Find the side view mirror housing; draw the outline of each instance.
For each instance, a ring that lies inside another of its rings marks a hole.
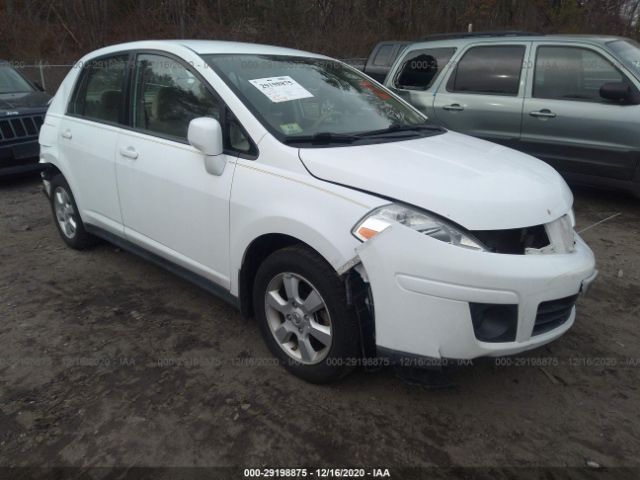
[[[217,120],[209,117],[200,117],[192,120],[189,124],[187,137],[190,144],[204,155],[205,168],[208,173],[218,176],[223,173],[226,163],[223,153],[223,138],[221,125]]]
[[[602,85],[599,91],[601,97],[608,100],[618,103],[627,104],[636,104],[640,103],[640,99],[638,94],[627,82],[610,82]]]

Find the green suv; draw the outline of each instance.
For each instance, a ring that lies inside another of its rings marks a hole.
[[[508,146],[535,156],[551,164],[572,183],[622,189],[640,195],[640,44],[630,39],[608,36],[552,35],[540,36],[528,34],[505,35],[464,34],[441,36],[410,44],[400,54],[387,75],[385,84],[437,123],[454,130]]]

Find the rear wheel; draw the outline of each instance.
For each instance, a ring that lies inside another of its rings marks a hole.
[[[359,338],[355,314],[347,303],[344,283],[326,261],[311,249],[301,246],[291,246],[275,252],[264,261],[256,275],[253,294],[254,309],[263,337],[272,352],[290,372],[310,382],[323,383],[337,379],[348,373],[357,362]]]
[[[88,233],[85,229],[72,193],[66,181],[62,175],[58,175],[51,180],[51,194],[50,201],[55,224],[62,238],[68,246],[79,250],[84,249],[96,243],[96,238]]]

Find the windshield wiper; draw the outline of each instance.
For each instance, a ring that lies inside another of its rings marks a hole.
[[[320,132],[312,135],[287,137],[284,141],[285,144],[310,143],[315,144],[323,144],[323,145],[335,143],[352,143],[360,139],[360,137],[356,135],[335,133],[331,132]]]
[[[393,124],[387,128],[358,134],[359,137],[372,137],[398,133],[408,133],[410,137],[417,133],[425,131],[434,132],[444,132],[445,130],[440,126],[428,124],[405,125]]]
[[[348,134],[335,133],[331,132],[320,132],[312,135],[294,136],[285,138],[283,142],[286,144],[298,144],[303,143],[319,145],[325,145],[337,143],[349,144],[361,140],[370,138],[390,136],[397,138],[405,138],[414,137],[425,131],[437,133],[444,132],[443,128],[436,125],[428,124],[404,125],[394,124],[387,128],[379,130],[375,130],[367,132]]]

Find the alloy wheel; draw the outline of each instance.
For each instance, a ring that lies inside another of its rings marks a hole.
[[[281,349],[291,358],[301,363],[310,365],[319,363],[327,357],[333,341],[331,319],[326,303],[316,288],[306,279],[301,275],[290,272],[285,272],[277,275],[269,282],[265,295],[265,309],[268,326]]]
[[[54,209],[57,221],[61,231],[67,238],[72,239],[76,235],[77,229],[77,221],[75,215],[75,211],[69,194],[63,187],[57,187],[53,195]]]

